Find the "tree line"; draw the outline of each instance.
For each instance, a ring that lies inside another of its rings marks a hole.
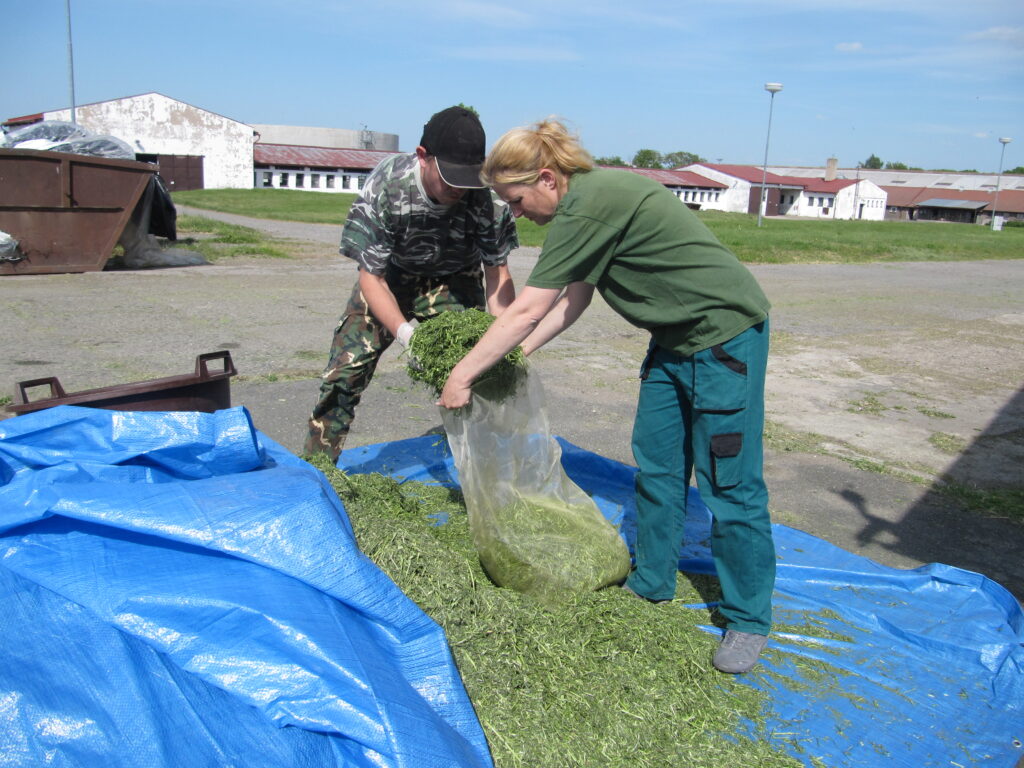
[[[655,169],[671,169],[708,161],[696,153],[681,151],[662,153],[652,149],[645,148],[637,151],[629,163],[619,156],[594,157],[595,164],[602,166],[629,167]],[[898,161],[884,161],[873,153],[867,159],[858,163],[858,167],[868,169],[923,171],[923,168],[910,166]],[[957,170],[953,169],[930,169],[934,172],[959,173],[979,173],[976,169]],[[1007,174],[1024,174],[1024,166],[1003,171]]]
[[[628,167],[658,169],[670,169],[692,164],[706,162],[706,159],[694,153],[681,151],[672,152],[664,154],[652,149],[640,149],[635,154],[631,162],[627,162],[619,156],[594,157],[595,164],[602,166]]]
[[[901,162],[893,161],[884,162],[876,155],[872,153],[866,160],[858,164],[858,166],[867,169],[903,170],[918,171],[926,170],[925,169],[917,167],[911,167]],[[960,170],[950,169],[929,169],[933,172],[964,173],[978,173],[977,169],[964,169]],[[1024,174],[1024,166],[1020,166],[1002,172],[1009,174]]]

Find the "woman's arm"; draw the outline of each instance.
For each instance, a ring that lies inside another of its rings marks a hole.
[[[588,306],[592,298],[594,286],[583,282],[575,282],[567,286],[560,298],[532,332],[522,343],[523,353],[528,355],[552,339],[574,323]]]
[[[559,298],[561,291],[557,289],[544,289],[526,286],[504,312],[495,319],[488,330],[474,347],[453,369],[445,385],[437,404],[450,409],[456,409],[467,405],[471,398],[470,387],[476,379],[530,335]]]

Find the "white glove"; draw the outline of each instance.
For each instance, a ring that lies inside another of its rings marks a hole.
[[[415,320],[412,322],[405,322],[398,328],[396,336],[397,341],[401,343],[404,348],[408,348],[410,341],[415,330]]]

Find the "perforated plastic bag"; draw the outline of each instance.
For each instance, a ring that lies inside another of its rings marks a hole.
[[[631,563],[626,543],[588,495],[566,475],[561,464],[561,448],[550,434],[541,381],[525,367],[517,375],[511,394],[494,383],[475,386],[472,405],[458,411],[442,410],[442,417],[466,504],[473,541],[485,571],[496,584],[549,600],[610,585],[625,578]]]

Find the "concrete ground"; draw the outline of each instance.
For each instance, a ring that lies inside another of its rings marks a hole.
[[[943,489],[1024,490],[1024,260],[926,263],[756,266],[752,268],[772,302],[773,351],[769,367],[767,473],[774,521],[817,535],[847,550],[899,569],[940,562],[983,573],[1024,599],[1024,524],[1001,515],[972,512]],[[7,352],[0,360],[0,386],[12,391],[16,382],[56,375],[68,392],[192,372],[197,354],[228,349],[240,374],[231,381],[232,404],[247,406],[261,432],[298,453],[335,322],[355,279],[355,267],[335,255],[340,227],[267,222],[202,212],[206,215],[258,227],[285,242],[292,259],[236,259],[198,267],[0,278],[0,297]],[[630,431],[646,335],[624,323],[597,298],[578,323],[531,358],[545,386],[552,432],[601,455],[631,464]],[[440,430],[440,418],[429,392],[409,380],[397,352],[388,351],[360,407],[347,446],[402,439]],[[522,248],[512,255],[512,274],[521,285],[537,257],[537,249]]]

